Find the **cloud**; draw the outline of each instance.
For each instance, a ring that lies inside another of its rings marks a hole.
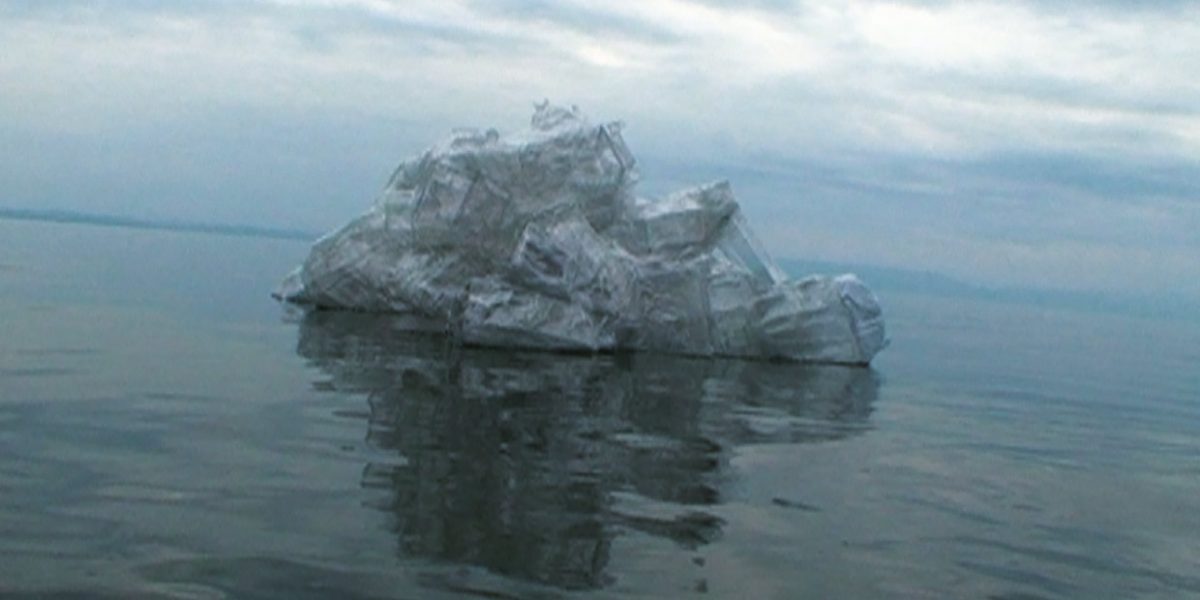
[[[1150,4],[1016,2],[746,2],[658,0],[624,4],[594,0],[294,0],[157,2],[0,2],[0,175],[0,202],[171,214],[326,228],[364,205],[393,162],[457,125],[520,125],[533,101],[546,97],[580,105],[594,116],[627,120],[629,141],[642,158],[648,190],[717,177],[731,177],[772,250],[778,255],[924,266],[981,279],[1019,278],[1074,287],[1118,288],[1139,268],[1150,281],[1182,275],[1200,280],[1200,268],[1178,257],[1200,255],[1197,208],[1200,155],[1200,64],[1184,59],[1200,51],[1200,8],[1179,1]]]

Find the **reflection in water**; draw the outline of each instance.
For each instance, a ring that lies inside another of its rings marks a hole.
[[[407,333],[398,317],[339,312],[312,312],[301,321],[298,353],[331,378],[321,385],[368,395],[370,411],[367,444],[391,457],[366,466],[363,487],[381,490],[379,507],[393,516],[401,554],[476,565],[511,577],[572,589],[602,587],[614,537],[634,531],[665,539],[691,550],[718,537],[723,522],[704,508],[721,502],[730,449],[743,444],[821,442],[864,431],[879,387],[874,372],[859,368],[695,359],[654,355],[580,356],[455,347],[442,336]]]

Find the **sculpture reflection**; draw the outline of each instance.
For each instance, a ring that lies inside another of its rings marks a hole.
[[[401,317],[340,312],[310,312],[300,322],[298,353],[329,376],[333,389],[367,394],[370,411],[367,443],[397,460],[367,465],[362,485],[384,491],[380,507],[391,514],[402,554],[475,565],[509,576],[571,589],[602,587],[614,537],[632,530],[669,539],[687,549],[706,544],[720,534],[721,521],[704,508],[721,501],[730,450],[741,444],[819,442],[865,431],[879,385],[873,371],[861,368],[693,359],[648,354],[584,356],[460,348],[439,335],[412,333]],[[617,498],[636,498],[657,509],[644,514],[620,508]]]

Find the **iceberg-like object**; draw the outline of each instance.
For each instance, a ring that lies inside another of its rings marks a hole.
[[[286,277],[274,294],[277,299],[315,307],[404,313],[414,316],[414,326],[440,328],[468,344],[568,351],[646,350],[692,355],[787,359],[801,361],[867,364],[886,343],[882,313],[875,297],[854,275],[788,280],[753,235],[727,182],[707,184],[655,200],[635,196],[636,162],[622,139],[620,123],[592,124],[578,111],[543,103],[536,108],[529,131],[503,137],[495,131],[462,130],[397,169],[373,209],[316,242],[304,264]]]

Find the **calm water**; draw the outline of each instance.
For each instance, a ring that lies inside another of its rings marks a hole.
[[[307,253],[302,243],[0,220],[0,596],[199,598],[500,598],[623,597],[1200,598],[1200,329],[1196,324],[911,296],[882,296],[894,343],[871,370],[637,356],[586,357],[460,349],[435,336],[404,335],[388,317],[286,311],[266,296],[276,280]]]

